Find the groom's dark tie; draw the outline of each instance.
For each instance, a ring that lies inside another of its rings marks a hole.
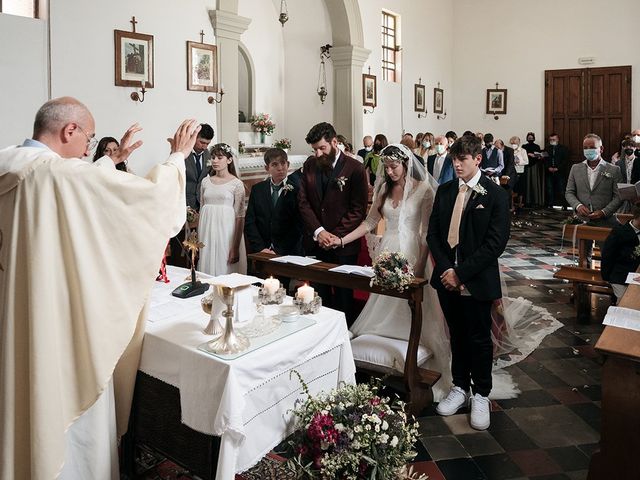
[[[197,176],[198,180],[202,172],[202,167],[201,163],[202,153],[199,155],[195,153],[194,154],[194,158]]]
[[[469,187],[465,183],[459,187],[459,191],[454,206],[448,234],[448,243],[452,249],[458,245],[459,241],[459,231],[464,205],[465,196]]]

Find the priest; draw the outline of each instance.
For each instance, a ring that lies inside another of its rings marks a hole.
[[[86,106],[71,97],[50,100],[37,111],[32,139],[0,151],[0,415],[0,478],[61,479],[118,479],[116,444],[116,418],[119,433],[125,432],[144,327],[145,305],[168,239],[179,231],[185,220],[185,184],[184,157],[192,151],[199,128],[193,120],[183,122],[170,142],[172,155],[143,178],[115,169],[115,165],[123,161],[143,143],[132,138],[140,128],[135,124],[123,135],[119,151],[92,164],[81,160],[95,145],[95,121]]]

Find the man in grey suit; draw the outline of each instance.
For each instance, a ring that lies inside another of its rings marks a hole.
[[[569,176],[565,194],[566,200],[580,218],[595,226],[611,226],[616,224],[614,214],[621,205],[617,184],[622,182],[622,175],[619,167],[605,162],[602,158],[603,148],[601,138],[595,134],[587,134],[583,140],[583,152],[586,160],[572,166]]]
[[[214,135],[214,130],[209,124],[201,124],[201,128],[192,152],[185,160],[186,178],[186,204],[195,210],[199,212],[200,202],[200,186],[202,179],[206,177],[210,169],[209,165],[211,157],[207,148],[212,140]]]

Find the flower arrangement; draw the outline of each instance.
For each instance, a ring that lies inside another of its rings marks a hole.
[[[279,148],[285,150],[290,149],[292,146],[292,142],[290,139],[286,138],[282,138],[274,143],[274,148]]]
[[[262,113],[251,117],[250,121],[252,126],[255,131],[269,135],[271,135],[275,129],[275,123],[271,119],[269,114]]]
[[[327,393],[312,398],[305,383],[300,379],[308,399],[293,411],[296,417],[296,431],[289,440],[287,449],[294,455],[287,461],[287,467],[296,474],[296,478],[365,480],[382,479],[407,479],[418,480],[426,478],[407,469],[406,463],[415,457],[416,452],[412,450],[418,434],[417,422],[407,419],[403,402],[380,396],[376,385],[363,384],[342,386]]]
[[[384,251],[377,256],[373,263],[374,276],[371,280],[371,286],[376,285],[386,289],[393,289],[401,291],[407,288],[415,278],[412,266],[409,263],[407,258],[401,252],[392,252]]]
[[[238,144],[238,153],[241,155],[245,153],[245,144],[243,141],[239,141]]]

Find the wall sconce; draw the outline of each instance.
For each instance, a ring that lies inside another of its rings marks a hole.
[[[130,96],[131,100],[142,103],[144,100],[145,94],[147,90],[145,88],[145,82],[141,80],[141,89],[139,94],[138,91],[131,92]]]
[[[221,84],[219,92],[215,92],[213,97],[212,95],[207,98],[208,103],[211,104],[217,103],[217,104],[221,103],[222,99],[223,99],[224,91],[222,84]]]
[[[282,24],[282,28],[284,25],[288,20],[289,19],[287,7],[286,0],[281,0],[281,4],[279,17],[278,21]]]
[[[438,114],[437,117],[438,120],[444,120],[446,118],[447,114],[446,110],[442,113],[444,114]]]
[[[366,106],[363,110],[364,112],[364,114],[370,114],[374,113],[375,107],[371,107],[371,110],[367,110]]]
[[[426,118],[427,117],[427,113],[426,111],[423,113],[419,112],[417,115],[418,119],[422,118]]]
[[[326,73],[325,60],[330,58],[330,49],[333,47],[329,44],[325,44],[327,45],[321,46],[320,62],[318,82],[317,93],[320,98],[322,104],[323,104],[328,94],[328,91],[326,87]]]

